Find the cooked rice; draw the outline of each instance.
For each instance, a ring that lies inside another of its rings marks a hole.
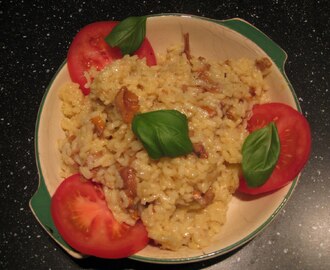
[[[83,95],[77,84],[70,82],[63,86],[60,92],[62,103],[63,120],[61,124],[65,134],[59,146],[63,162],[61,176],[66,177],[79,171],[86,178],[103,184],[106,197],[109,207],[118,221],[133,225],[138,217],[131,212],[129,199],[123,188],[123,180],[118,171],[118,167],[131,167],[136,171],[137,195],[134,200],[137,212],[147,229],[150,238],[162,248],[176,250],[183,246],[194,248],[201,248],[209,244],[213,236],[219,232],[226,219],[226,214],[232,195],[238,186],[242,144],[246,136],[246,121],[253,105],[266,98],[266,86],[263,75],[267,71],[258,69],[254,60],[244,59],[208,62],[203,58],[192,58],[189,62],[181,47],[173,47],[164,55],[158,57],[156,66],[149,67],[144,60],[139,59],[135,56],[127,56],[110,64],[98,73],[91,84],[91,93],[87,96]],[[152,160],[134,135],[129,124],[124,123],[114,104],[116,93],[124,86],[139,97],[140,113],[162,109],[175,109],[185,114],[188,118],[190,139],[194,143],[202,143],[209,158],[200,158],[193,153],[182,157]],[[211,203],[205,206],[196,201],[195,193],[203,194],[212,189],[214,197]],[[102,136],[98,136],[91,118],[99,117],[106,123]]]

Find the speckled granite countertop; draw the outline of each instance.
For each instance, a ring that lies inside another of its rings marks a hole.
[[[92,269],[96,268],[123,269],[307,269],[329,269],[330,261],[330,134],[329,91],[330,27],[329,22],[330,6],[328,1],[244,1],[184,1],[178,0],[138,1],[28,1],[0,0],[1,35],[0,46],[1,57],[0,82],[1,99],[0,108],[1,148],[0,173],[1,177],[0,202],[0,269]],[[92,258],[81,260],[72,259],[52,240],[37,222],[28,206],[29,200],[37,188],[38,180],[34,147],[34,134],[37,112],[45,90],[57,69],[65,58],[68,46],[78,29],[91,22],[99,20],[120,20],[128,16],[149,14],[169,12],[193,14],[218,19],[240,17],[253,24],[268,35],[288,53],[286,72],[296,92],[305,115],[309,121],[312,129],[313,147],[309,163],[303,172],[299,183],[288,203],[273,222],[261,234],[241,248],[226,255],[204,262],[178,266],[158,266],[142,263],[127,259],[111,261]]]

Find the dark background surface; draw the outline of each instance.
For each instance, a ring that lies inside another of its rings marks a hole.
[[[330,7],[328,0],[318,1],[179,1],[55,1],[0,1],[1,34],[0,55],[1,62],[0,77],[1,102],[0,107],[1,153],[0,168],[0,269],[192,269],[330,269],[330,151],[329,106],[330,102],[329,87],[329,14]],[[289,54],[285,69],[299,99],[303,111],[310,123],[312,131],[313,147],[310,159],[290,200],[274,221],[261,234],[241,248],[226,255],[204,262],[185,265],[165,266],[146,264],[127,259],[111,261],[92,258],[81,260],[72,259],[53,241],[37,222],[29,208],[29,200],[38,187],[38,176],[35,162],[34,141],[35,124],[39,105],[48,84],[66,56],[69,43],[80,28],[89,23],[100,20],[120,20],[129,16],[161,13],[170,12],[193,14],[218,19],[240,17],[253,24],[280,45]]]

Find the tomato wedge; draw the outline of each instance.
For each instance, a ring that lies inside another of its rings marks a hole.
[[[118,223],[114,218],[106,203],[101,186],[85,179],[80,174],[75,174],[64,180],[57,189],[51,200],[51,214],[56,227],[63,238],[68,244],[78,251],[84,254],[104,258],[122,258],[130,256],[142,249],[148,244],[148,234],[143,224],[139,221],[133,226]]]
[[[255,105],[252,110],[252,117],[249,119],[247,127],[248,131],[252,132],[265,126],[271,121],[275,122],[278,132],[281,146],[279,158],[276,166],[270,177],[265,184],[257,188],[252,188],[248,187],[245,179],[241,177],[238,191],[250,194],[258,194],[276,190],[290,183],[300,172],[308,160],[311,148],[311,134],[309,125],[305,117],[288,105],[281,103],[265,103],[267,104]]]
[[[92,66],[99,70],[112,61],[121,58],[122,56],[119,48],[111,48],[104,40],[104,39],[118,23],[114,21],[100,21],[102,22],[97,22],[87,25],[80,30],[74,38],[69,48],[67,58],[68,69],[72,81],[78,83],[81,89],[85,95],[89,95],[90,89],[85,86],[87,82],[85,76],[85,72],[89,70]],[[147,65],[151,66],[156,64],[156,58],[152,47],[146,37],[140,48],[134,53],[140,58],[146,58]]]

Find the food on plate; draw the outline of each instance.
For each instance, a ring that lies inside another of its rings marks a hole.
[[[80,174],[75,174],[64,180],[58,188],[52,198],[51,205],[51,212],[55,225],[59,232],[69,245],[83,253],[103,258],[120,258],[129,256],[137,252],[145,247],[149,241],[146,229],[139,220],[133,227],[123,223],[117,223],[107,205],[101,185],[93,183],[85,179]]]
[[[246,123],[253,105],[267,101],[267,86],[262,75],[269,70],[261,71],[252,59],[227,59],[223,61],[208,61],[202,57],[195,57],[190,53],[186,53],[184,44],[170,47],[166,54],[157,56],[157,65],[149,67],[143,59],[126,55],[121,59],[114,61],[95,74],[94,80],[90,84],[91,93],[86,96],[82,94],[77,84],[69,82],[60,90],[63,116],[62,127],[65,132],[65,137],[60,144],[60,150],[63,163],[61,175],[67,177],[78,172],[87,179],[102,185],[108,205],[117,221],[133,226],[140,218],[148,232],[149,238],[162,248],[176,250],[184,246],[192,248],[201,248],[207,246],[214,235],[218,233],[225,221],[228,204],[238,186],[241,158],[241,148],[247,134]],[[137,115],[162,110],[175,110],[186,116],[189,128],[188,133],[193,146],[191,153],[174,158],[164,157],[155,160],[149,156],[141,141],[133,134],[131,120],[127,119],[123,104],[133,100]]]
[[[104,40],[107,36],[118,23],[119,22],[107,21],[102,21],[89,24],[81,29],[74,38],[69,48],[68,52],[67,61],[69,73],[72,81],[78,83],[84,94],[89,94],[90,90],[87,83],[92,79],[92,72],[88,73],[92,69],[97,71],[102,69],[113,60],[120,59],[122,56],[120,49],[116,47],[112,48]],[[156,65],[156,59],[152,48],[148,40],[144,39],[143,43],[135,53],[138,57],[146,59],[148,65]]]
[[[272,63],[268,58],[252,59],[243,58],[237,59],[210,60],[191,54],[188,33],[184,34],[182,44],[174,44],[163,54],[157,55],[157,63],[152,47],[144,35],[145,17],[127,21],[131,28],[123,37],[131,36],[130,43],[137,36],[142,44],[138,52],[136,44],[122,44],[122,30],[110,32],[117,23],[102,22],[89,25],[76,35],[68,54],[68,66],[72,80],[60,89],[63,137],[59,143],[62,164],[60,173],[65,180],[61,183],[52,199],[52,214],[56,226],[63,237],[72,247],[85,254],[106,258],[116,258],[129,256],[142,249],[150,241],[160,248],[174,251],[184,247],[199,249],[207,246],[225,223],[228,206],[235,191],[257,194],[277,189],[292,181],[307,161],[310,147],[310,133],[307,121],[295,110],[284,104],[270,103],[265,77],[272,71]],[[297,123],[298,132],[292,128],[292,123]]]
[[[250,194],[258,194],[273,191],[284,186],[293,180],[300,172],[308,160],[311,147],[311,134],[309,125],[305,117],[288,105],[281,103],[265,103],[267,104],[254,105],[252,112],[252,116],[248,121],[247,129],[251,132],[259,130],[271,122],[275,122],[277,129],[280,142],[280,150],[279,157],[274,170],[270,176],[264,184],[258,187],[249,187],[243,176],[240,180],[239,191]]]

